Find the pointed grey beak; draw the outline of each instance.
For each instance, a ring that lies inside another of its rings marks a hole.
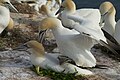
[[[14,50],[22,51],[26,51],[30,48],[25,44],[23,44],[13,49]]]
[[[30,56],[32,53],[28,51],[30,49],[30,47],[28,47],[26,43],[24,44],[23,44],[13,49],[14,50],[20,51],[24,51],[28,53]]]
[[[61,6],[59,10],[57,11],[55,15],[59,14],[60,13],[64,10],[64,7]]]
[[[18,10],[9,2],[8,2],[11,8],[12,7],[18,14]]]
[[[48,30],[41,30],[39,33],[39,39],[40,43],[42,43],[44,39],[45,35],[47,31]]]
[[[101,18],[99,24],[99,26],[102,26],[105,21],[104,18],[106,14],[107,16],[108,12],[107,12],[103,14],[102,13]]]

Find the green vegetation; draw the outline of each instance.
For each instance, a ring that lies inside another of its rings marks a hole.
[[[56,72],[52,70],[48,69],[44,69],[40,68],[40,73],[37,75],[41,76],[45,76],[49,77],[54,80],[88,80],[88,79],[84,77],[86,76],[78,75],[80,76],[75,76],[76,73],[68,73],[66,74],[62,72]],[[35,72],[37,73],[35,69],[35,67],[30,68]]]

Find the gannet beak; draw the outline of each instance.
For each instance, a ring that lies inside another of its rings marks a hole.
[[[64,7],[62,5],[60,8],[56,13],[56,15],[60,13],[64,10]]]
[[[104,22],[104,17],[109,13],[108,12],[104,13],[102,16],[101,14],[101,18],[100,21],[99,26],[103,26]]]
[[[45,30],[40,30],[39,35],[39,39],[40,43],[42,43],[44,39],[45,35],[47,31],[47,29]]]
[[[102,18],[105,16],[101,16],[100,23],[99,21],[99,26],[102,27],[104,23],[104,19]]]
[[[13,49],[14,50],[23,51],[27,51],[30,47],[27,46],[27,44],[23,44]]]
[[[19,11],[9,2],[9,5],[17,12]]]

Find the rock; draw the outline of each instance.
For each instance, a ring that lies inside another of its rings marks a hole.
[[[2,51],[4,52],[0,52],[0,80],[49,80],[51,79],[47,77],[43,77],[39,76],[30,69],[31,66],[32,68],[32,65],[30,61],[29,56],[26,52],[12,51]]]

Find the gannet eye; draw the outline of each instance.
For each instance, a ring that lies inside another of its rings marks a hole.
[[[27,48],[29,48],[31,47],[26,44],[22,45]]]

